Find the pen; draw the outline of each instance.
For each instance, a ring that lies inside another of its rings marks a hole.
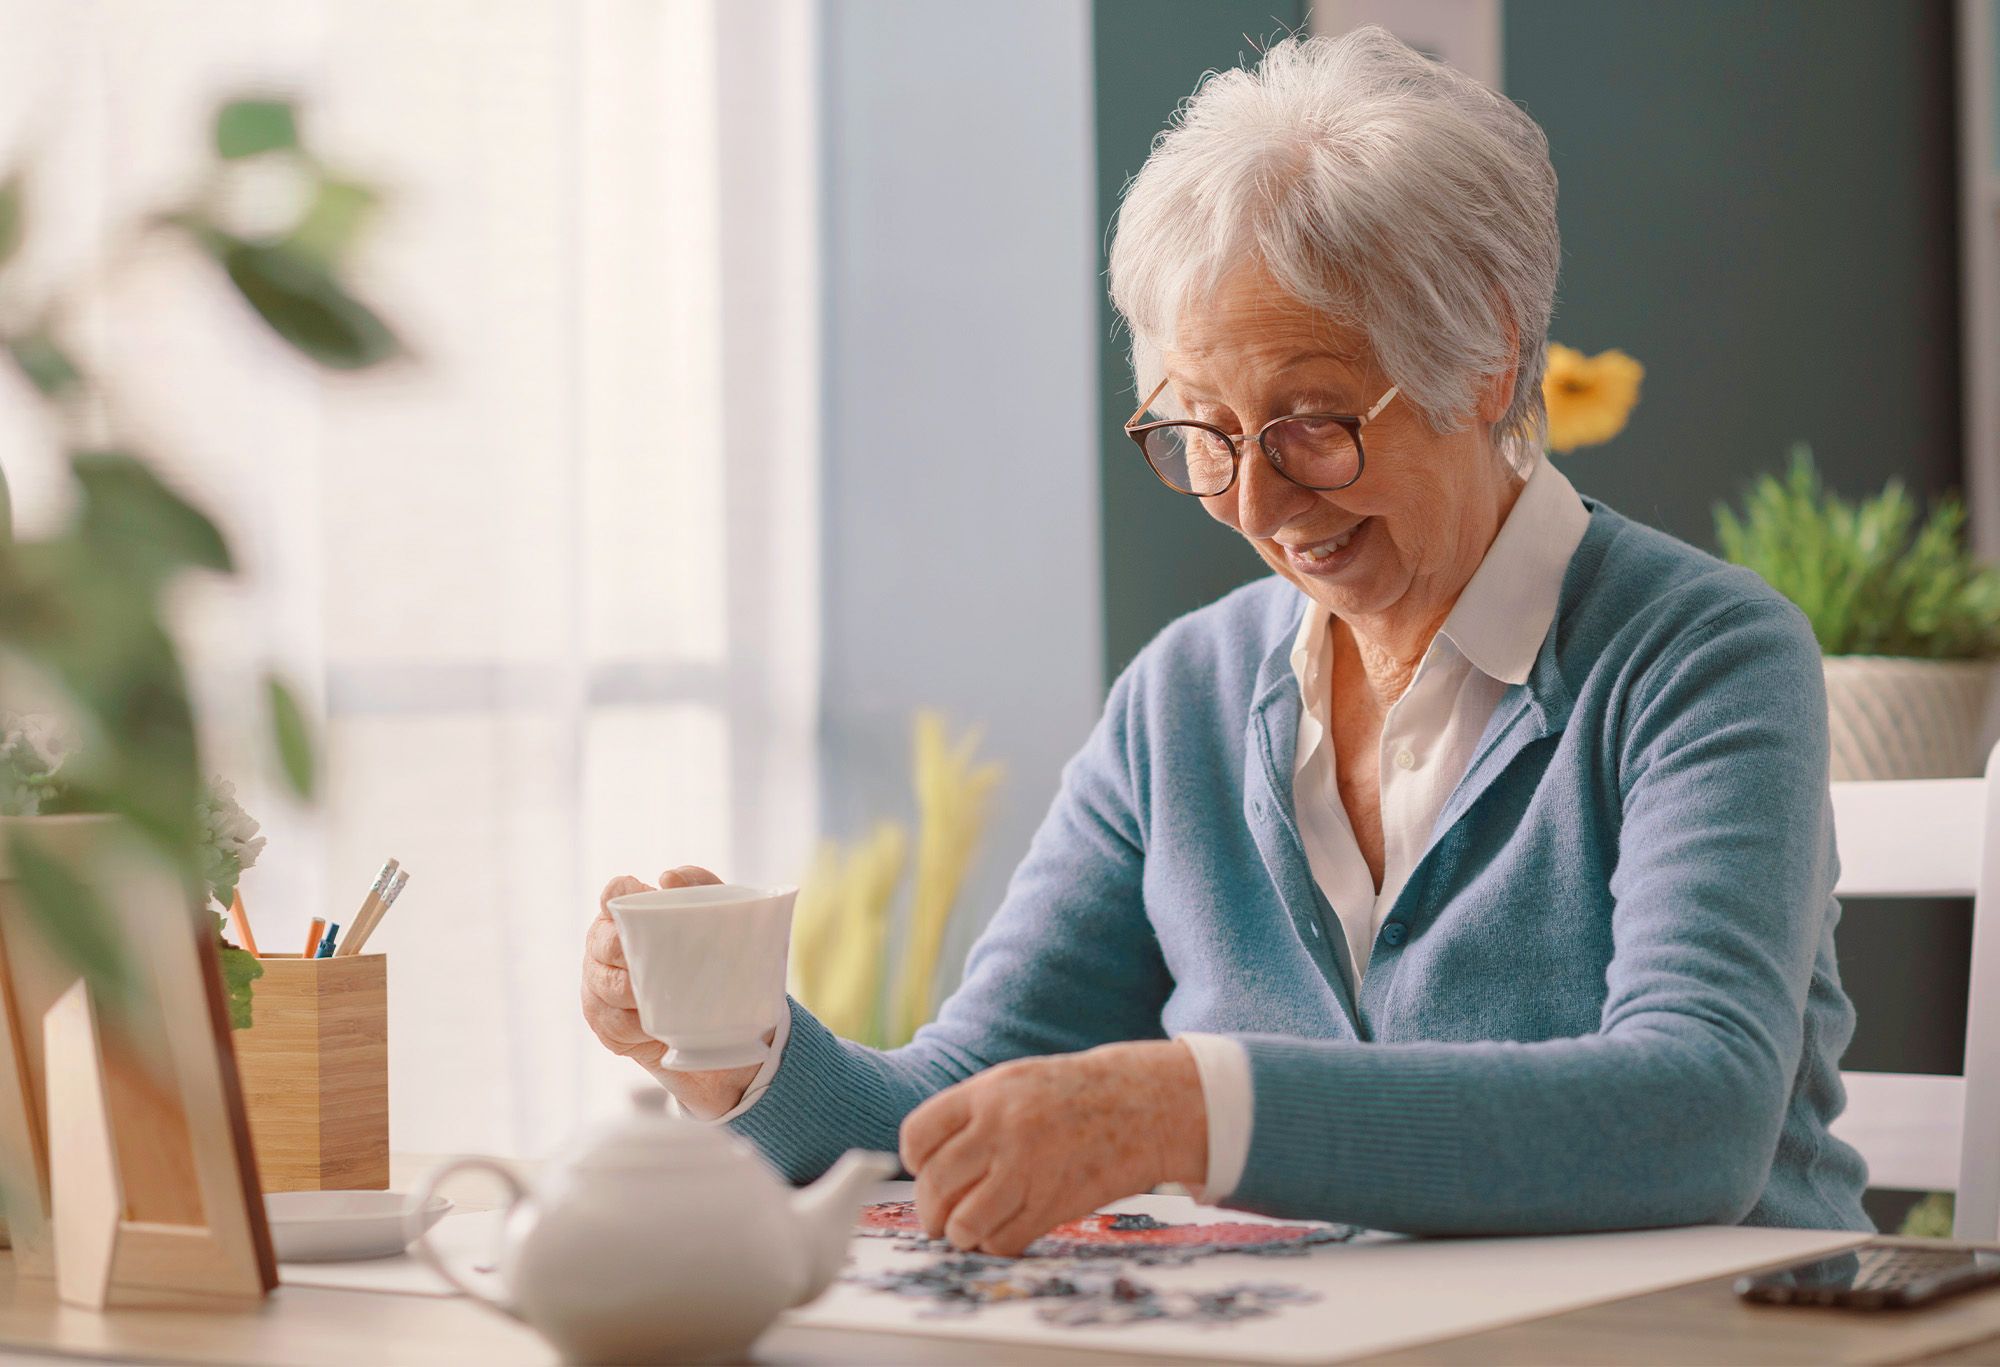
[[[338,923],[329,923],[324,938],[318,946],[314,958],[328,958],[333,956],[335,941],[340,928]]]

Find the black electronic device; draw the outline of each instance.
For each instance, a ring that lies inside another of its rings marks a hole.
[[[1904,1244],[1875,1244],[1797,1264],[1739,1277],[1735,1289],[1744,1299],[1760,1303],[1843,1307],[1868,1310],[1913,1308],[2000,1280],[2000,1250]]]

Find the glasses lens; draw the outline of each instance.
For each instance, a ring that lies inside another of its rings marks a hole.
[[[1346,487],[1360,475],[1361,453],[1353,432],[1345,425],[1330,419],[1307,416],[1284,420],[1266,431],[1263,440],[1266,451],[1275,466],[1296,483],[1319,490]]]
[[[1171,486],[1184,492],[1204,496],[1219,494],[1228,487],[1232,477],[1234,458],[1230,443],[1212,431],[1192,425],[1169,425],[1153,429],[1145,435],[1144,453],[1156,471]]]

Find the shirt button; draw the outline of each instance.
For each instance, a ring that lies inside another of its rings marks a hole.
[[[1405,940],[1407,933],[1406,927],[1403,923],[1391,921],[1384,926],[1382,932],[1382,940],[1391,947],[1400,946]]]
[[[1397,767],[1406,771],[1414,768],[1416,761],[1412,752],[1406,748],[1402,748],[1396,754],[1394,760]]]

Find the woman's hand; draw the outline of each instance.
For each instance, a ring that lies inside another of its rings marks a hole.
[[[959,1248],[1013,1257],[1057,1224],[1089,1214],[1104,1204],[1174,1180],[1198,1188],[1206,1181],[1207,1121],[1199,1077],[1190,1049],[1178,1042],[1142,1042],[1104,1046],[1076,1054],[1017,1060],[993,1067],[928,1099],[905,1119],[901,1131],[901,1161],[916,1178],[918,1213],[929,1236],[947,1238]]]
[[[600,899],[600,913],[587,934],[582,979],[582,1007],[587,1023],[608,1050],[635,1060],[654,1074],[692,1116],[705,1120],[724,1114],[737,1104],[759,1069],[754,1065],[715,1071],[664,1070],[659,1066],[668,1046],[646,1034],[641,1026],[626,961],[608,903],[615,897],[651,890],[653,886],[631,876],[619,876],[606,885]],[[661,874],[660,888],[722,883],[714,873],[696,866],[683,866]]]

